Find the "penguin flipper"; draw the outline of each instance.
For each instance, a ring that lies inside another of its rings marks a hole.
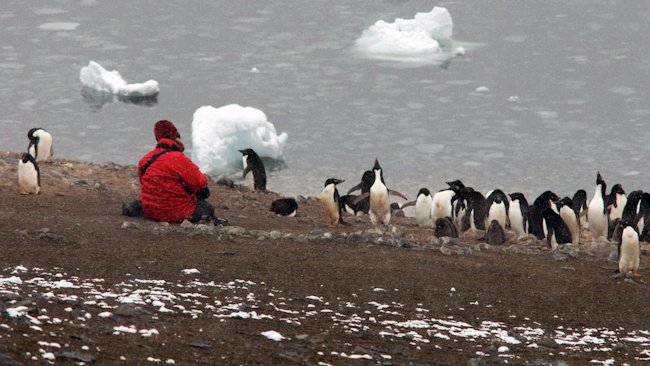
[[[360,190],[362,185],[362,182],[360,182],[360,183],[349,189],[349,191],[347,192],[348,196],[351,192],[357,191],[355,190]]]
[[[417,201],[409,201],[401,205],[401,207],[402,209],[406,207],[413,206],[415,206],[416,202]]]
[[[364,193],[355,198],[353,202],[355,205],[362,201],[370,196],[370,194],[371,193],[367,192],[365,193]]]
[[[388,190],[388,194],[390,195],[394,195],[403,198],[404,200],[408,200],[408,198],[400,192],[389,189]]]
[[[253,170],[252,169],[250,166],[246,166],[248,167],[244,168],[243,172],[242,177],[243,178],[245,179],[246,175]]]

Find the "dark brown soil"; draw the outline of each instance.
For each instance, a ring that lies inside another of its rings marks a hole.
[[[392,223],[421,247],[403,248],[346,240],[336,235],[330,240],[301,240],[302,236],[320,232],[365,231],[371,228],[368,218],[353,221],[350,227],[328,229],[319,201],[312,198],[301,204],[297,218],[276,217],[267,210],[278,194],[250,192],[240,186],[232,189],[212,183],[210,200],[234,227],[294,234],[289,238],[259,240],[257,236],[196,235],[173,224],[168,228],[158,223],[121,216],[121,203],[137,197],[139,190],[134,167],[56,160],[42,164],[42,194],[19,195],[16,185],[17,153],[1,153],[0,160],[0,364],[14,360],[19,364],[66,363],[128,364],[311,365],[425,364],[429,365],[506,364],[639,364],[650,355],[649,285],[645,277],[632,282],[611,277],[616,264],[604,256],[581,254],[560,260],[547,249],[536,255],[507,253],[495,250],[464,255],[446,255],[429,245],[432,231],[416,227],[412,218],[396,217]],[[274,330],[286,338],[275,342],[261,333]],[[121,228],[125,221],[135,222],[136,228]],[[607,252],[616,251],[612,243]]]

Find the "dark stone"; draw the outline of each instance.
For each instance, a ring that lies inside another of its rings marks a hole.
[[[9,356],[4,354],[0,354],[0,366],[16,366],[17,364],[15,360]]]
[[[226,177],[223,177],[216,181],[217,186],[218,185],[225,186],[229,188],[233,188],[235,187],[234,182],[230,179]]]
[[[76,361],[88,363],[95,363],[95,357],[89,354],[77,352],[62,352],[60,353],[56,353],[55,356],[57,360],[72,361]]]
[[[66,238],[62,235],[57,234],[49,232],[39,234],[39,239],[52,242],[59,244],[64,242]]]
[[[206,350],[208,350],[212,349],[212,345],[198,342],[190,342],[186,344],[186,345],[190,347],[195,348]]]

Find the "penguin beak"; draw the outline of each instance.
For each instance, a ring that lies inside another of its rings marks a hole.
[[[345,180],[336,179],[336,184],[339,184],[345,182]]]
[[[373,170],[376,170],[381,169],[381,168],[378,162],[378,160],[376,157],[374,165]]]

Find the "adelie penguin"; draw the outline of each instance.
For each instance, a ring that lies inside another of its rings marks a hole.
[[[506,243],[507,239],[504,229],[501,225],[497,219],[493,219],[487,227],[485,238],[486,243],[492,245],[500,245]]]
[[[338,190],[336,186],[345,181],[335,178],[330,178],[325,181],[323,192],[321,194],[321,203],[328,219],[328,227],[335,227],[339,224],[346,224],[343,220],[341,215],[342,213],[342,207]]]
[[[270,211],[283,216],[293,217],[297,214],[298,206],[297,201],[293,198],[281,198],[283,199],[278,199],[272,202],[270,209]]]
[[[263,162],[253,149],[238,150],[242,154],[243,168],[243,177],[246,182],[246,184],[250,190],[260,190],[265,191],[267,182],[266,175],[266,171]]]
[[[459,236],[458,230],[456,226],[452,221],[451,217],[445,216],[447,217],[438,218],[435,222],[433,227],[434,229],[434,236],[439,239],[442,237],[458,238]]]
[[[487,228],[493,220],[497,220],[503,229],[509,225],[509,221],[508,217],[509,211],[509,200],[505,193],[499,189],[495,189],[488,194],[486,198],[485,209],[485,224]]]
[[[624,190],[620,184],[615,184],[611,189],[610,193],[607,197],[606,207],[608,214],[608,239],[611,239],[612,233],[615,227],[614,222],[621,220],[624,208],[627,202],[627,197]]]
[[[572,242],[571,232],[566,224],[559,214],[551,208],[546,208],[542,214],[543,218],[543,222],[544,234],[547,240],[549,247],[554,251],[560,244],[568,244]]]
[[[435,222],[438,218],[447,217],[453,217],[454,213],[452,200],[456,194],[452,189],[446,189],[435,193],[432,198],[431,215],[431,220]]]
[[[363,214],[368,214],[369,208],[369,192],[374,180],[374,175],[372,171],[368,170],[363,173],[360,183],[350,189],[345,196],[342,196],[341,198],[345,211],[354,216],[360,216]],[[368,194],[368,197],[357,201],[358,195],[354,195],[350,193],[361,189],[361,194]]]
[[[587,201],[587,194],[584,189],[580,189],[575,192],[572,199],[574,207],[576,214],[580,219],[580,223],[581,227],[585,227],[587,220],[587,212],[588,208]]]
[[[618,268],[619,272],[622,273],[632,272],[633,277],[639,277],[638,273],[640,260],[640,248],[638,232],[636,230],[628,221],[622,220],[620,224],[622,228],[622,233],[620,242],[618,246],[619,261]]]
[[[523,193],[517,192],[509,194],[510,200],[508,215],[510,221],[510,225],[515,234],[518,239],[526,236],[528,232],[529,205]]]
[[[50,133],[45,130],[41,128],[33,128],[28,131],[29,146],[28,144],[28,153],[32,155],[37,162],[43,162],[49,159],[54,154],[53,148],[52,137]]]
[[[554,208],[555,204],[554,204],[559,198],[553,191],[545,191],[535,199],[529,210],[529,233],[534,235],[539,241],[545,238],[543,219],[543,212],[549,208]]]
[[[465,187],[458,193],[459,201],[464,201],[466,206],[465,212],[461,219],[461,231],[464,232],[471,229],[473,231],[482,230],[486,230],[485,221],[485,197],[480,192],[476,191],[469,187]]]
[[[402,194],[396,191],[390,190],[386,187],[383,176],[383,171],[376,158],[372,171],[373,175],[373,182],[369,192],[360,196],[357,202],[369,196],[370,201],[369,214],[371,221],[374,225],[380,224],[387,225],[389,224],[391,217],[391,211],[389,198],[389,194],[396,195],[406,200],[408,199]]]
[[[571,242],[576,245],[580,243],[580,222],[575,210],[573,201],[568,197],[564,197],[557,202],[557,206],[559,211],[560,216],[567,226],[571,234]]]
[[[433,199],[430,192],[428,188],[421,188],[418,193],[415,203],[415,212],[416,222],[418,226],[425,227],[431,227],[434,223],[431,216],[432,205]]]
[[[38,194],[40,191],[40,172],[38,164],[31,154],[27,153],[24,153],[18,163],[18,176],[19,190],[21,194]]]
[[[608,233],[608,222],[605,197],[606,193],[606,184],[599,172],[597,172],[596,187],[594,195],[589,204],[588,211],[588,215],[589,229],[594,240],[604,237],[606,238]]]

